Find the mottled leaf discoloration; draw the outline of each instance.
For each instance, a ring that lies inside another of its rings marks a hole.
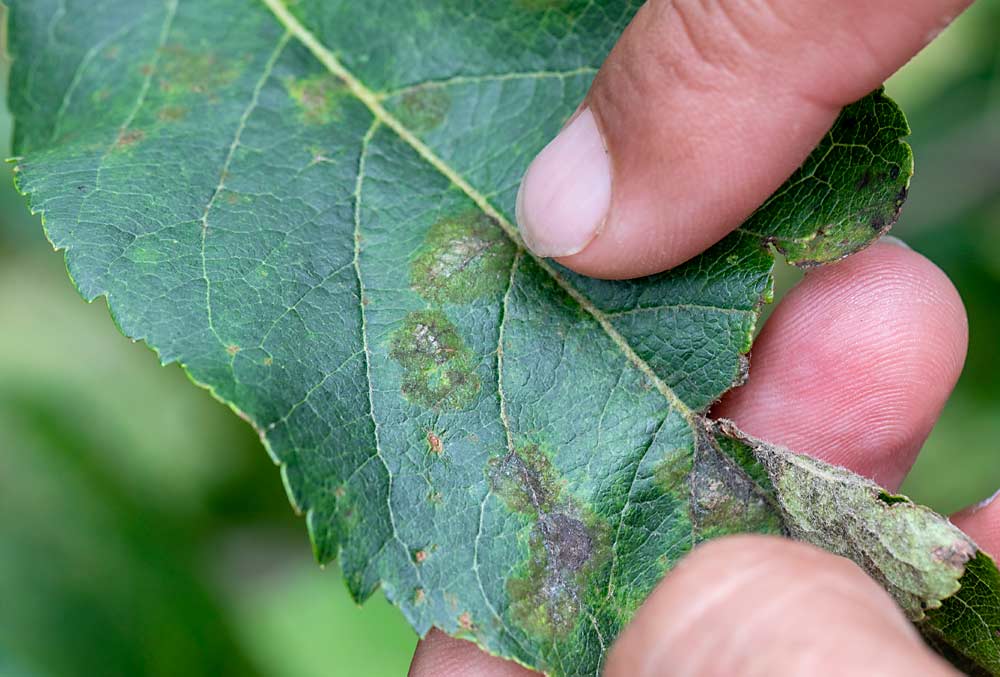
[[[299,107],[301,119],[305,124],[314,125],[326,125],[335,122],[341,118],[343,101],[350,96],[344,83],[338,78],[329,74],[321,73],[298,79],[290,79],[285,83],[289,94]]]

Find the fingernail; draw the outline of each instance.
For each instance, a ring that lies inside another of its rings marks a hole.
[[[886,235],[881,238],[882,242],[900,247],[907,250],[913,250],[906,242],[899,238],[895,236],[890,235]]]
[[[987,508],[995,502],[1000,495],[1000,491],[997,491],[996,493],[982,501],[972,507],[972,512],[978,512]]]
[[[538,255],[548,257],[568,256],[580,252],[598,235],[604,224],[610,207],[611,191],[611,171],[609,157],[592,112],[587,107],[549,143],[533,161],[523,178],[517,198],[516,215],[519,228],[527,246]]]

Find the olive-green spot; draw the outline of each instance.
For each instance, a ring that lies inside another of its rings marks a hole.
[[[349,96],[349,91],[343,81],[328,72],[299,79],[288,79],[285,84],[290,97],[294,100],[300,111],[300,117],[304,123],[312,125],[326,125],[341,119],[344,100]]]
[[[414,132],[419,134],[431,131],[438,127],[444,122],[451,107],[451,97],[447,89],[438,85],[426,85],[405,92],[400,98],[399,103],[398,116],[402,123]]]
[[[446,217],[431,226],[411,266],[411,284],[422,297],[437,303],[465,303],[491,294],[500,295],[506,289],[515,252],[514,245],[490,217],[476,210],[470,210]]]
[[[422,406],[440,409],[458,409],[466,406],[474,400],[480,389],[480,380],[474,369],[474,356],[466,346],[455,325],[440,310],[424,310],[409,313],[400,328],[393,333],[390,342],[390,354],[404,369],[402,392],[407,399]]]
[[[903,495],[891,494],[885,491],[881,491],[878,496],[878,499],[887,505],[891,505],[899,503],[910,503],[910,499]]]
[[[665,458],[655,465],[653,470],[656,483],[663,491],[682,496],[686,499],[689,493],[688,480],[693,467],[693,458],[689,450],[679,453],[668,453]]]
[[[524,445],[517,452],[491,460],[489,470],[489,478],[493,492],[502,499],[511,511],[537,516],[540,511],[551,510],[560,496],[561,490],[551,461],[538,445]]]
[[[142,264],[152,264],[162,262],[164,259],[163,253],[153,248],[141,247],[134,247],[127,254],[128,259],[135,263]]]
[[[167,93],[194,94],[205,94],[226,86],[238,78],[242,70],[241,65],[229,60],[222,60],[211,50],[194,50],[183,44],[173,43],[161,47],[160,62],[157,70],[160,89]]]
[[[749,445],[742,441],[722,434],[715,434],[715,441],[721,451],[738,464],[743,471],[753,479],[756,485],[769,494],[773,495],[774,489],[770,478],[766,469],[760,462]]]
[[[187,107],[175,105],[167,105],[160,109],[157,116],[160,121],[166,123],[176,122],[184,118],[188,111]]]

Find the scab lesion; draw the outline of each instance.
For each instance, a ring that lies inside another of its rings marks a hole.
[[[452,105],[451,96],[448,90],[444,87],[434,83],[430,83],[407,90],[399,98],[399,108],[397,113],[402,123],[409,129],[418,134],[424,134],[441,126],[446,119]]]
[[[583,611],[588,583],[593,573],[609,560],[609,527],[566,491],[547,455],[532,443],[492,460],[488,472],[492,490],[510,510],[527,516],[534,521],[528,538],[529,556],[522,572],[508,580],[507,587],[511,600],[511,613],[514,621],[533,634],[565,636],[575,627]]]
[[[430,227],[423,243],[412,262],[410,270],[411,287],[422,297],[436,304],[462,304],[494,294],[499,295],[505,291],[516,249],[514,245],[492,218],[475,208],[440,219]]]
[[[454,325],[441,310],[423,310],[409,313],[401,326],[393,334],[390,343],[390,356],[404,368],[402,392],[407,399],[422,406],[438,409],[458,409],[469,405],[477,397],[481,386],[472,353],[468,348]]]

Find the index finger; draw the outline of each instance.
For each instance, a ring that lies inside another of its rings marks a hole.
[[[554,257],[579,273],[608,278],[637,277],[666,270],[702,252],[737,227],[798,168],[834,122],[841,108],[875,89],[968,6],[971,0],[844,0],[829,3],[798,0],[652,0],[641,8],[598,74],[579,114],[532,162],[523,180],[518,201],[518,222],[526,242],[538,255]]]

